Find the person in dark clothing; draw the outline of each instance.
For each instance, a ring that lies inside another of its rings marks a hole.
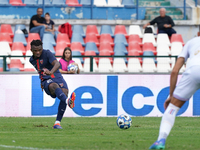
[[[38,8],[37,10],[37,14],[32,16],[30,22],[30,33],[39,33],[41,40],[42,40],[44,32],[45,32],[45,28],[47,28],[47,25],[45,24],[44,23],[45,20],[43,16],[42,18],[43,10],[42,8]]]
[[[144,30],[148,25],[154,25],[156,23],[158,27],[158,33],[165,33],[169,35],[167,36],[171,36],[171,35],[176,33],[176,31],[171,27],[175,26],[175,25],[171,17],[166,15],[166,10],[165,8],[161,8],[159,12],[160,12],[160,16],[157,17],[148,23],[143,26]]]

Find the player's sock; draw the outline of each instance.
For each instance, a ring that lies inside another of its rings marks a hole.
[[[64,93],[61,88],[56,88],[55,93],[57,98],[58,98],[62,101],[66,103],[64,104],[67,104],[66,99],[67,101],[67,97]]]
[[[58,109],[58,113],[57,116],[56,121],[59,121],[60,122],[63,116],[66,109],[67,104],[65,103],[66,102],[60,101]]]
[[[56,125],[57,123],[60,124],[60,121],[56,120],[55,123]]]
[[[176,115],[178,112],[180,108],[170,103],[165,112],[162,118],[162,121],[161,122],[159,134],[158,141],[162,139],[166,139],[170,132],[174,124]]]

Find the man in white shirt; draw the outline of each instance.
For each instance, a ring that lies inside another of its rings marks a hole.
[[[200,37],[196,37],[187,42],[182,51],[178,57],[177,61],[172,71],[170,79],[170,94],[168,98],[165,102],[164,105],[165,109],[165,113],[164,113],[161,121],[159,135],[157,141],[152,145],[151,145],[149,149],[164,149],[165,147],[165,142],[174,124],[176,115],[185,102],[189,100],[194,93],[199,89],[200,89],[200,42]],[[179,71],[184,64],[187,60],[189,58],[190,58],[189,62],[187,62],[186,70],[183,74],[181,79],[177,86],[176,85]]]

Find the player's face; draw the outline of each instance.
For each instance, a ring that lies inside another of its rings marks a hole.
[[[65,53],[65,58],[68,59],[70,58],[71,54],[72,53],[68,50],[66,50]]]
[[[43,49],[41,45],[39,46],[31,46],[31,50],[33,54],[34,57],[39,58],[41,56]]]
[[[41,16],[43,14],[43,10],[42,9],[38,9],[37,11],[37,15]]]

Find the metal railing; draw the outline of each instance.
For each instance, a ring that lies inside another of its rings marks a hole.
[[[112,55],[114,56],[73,56],[73,58],[90,58],[90,72],[93,72],[93,59],[98,58],[113,58],[111,59],[118,58],[142,58],[140,59],[147,58],[154,58],[156,63],[158,61],[155,59],[160,58],[175,58],[175,60],[177,60],[177,56],[116,56]],[[7,58],[15,57],[19,58],[20,57],[24,58],[27,57],[31,57],[29,56],[10,56],[4,55],[6,56],[0,56],[0,59],[3,58],[3,71],[10,71],[8,70],[7,69],[7,61],[6,63]],[[61,56],[56,56],[56,58],[61,58]]]

